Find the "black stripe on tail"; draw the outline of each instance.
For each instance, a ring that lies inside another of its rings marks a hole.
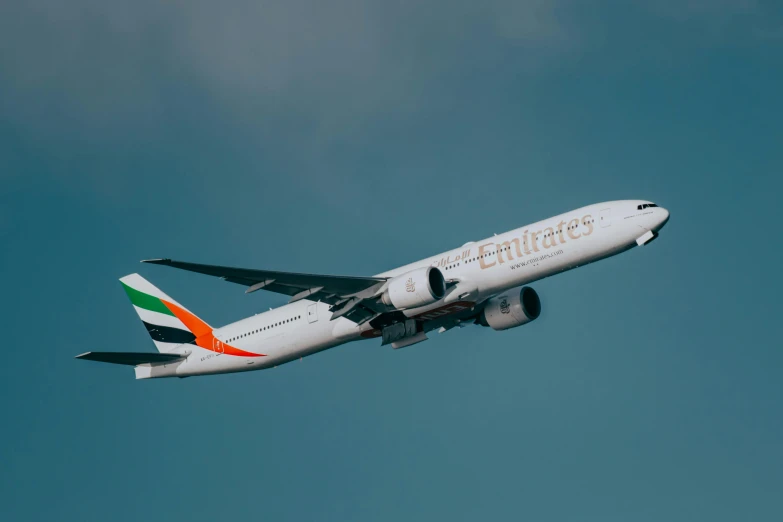
[[[142,321],[149,334],[154,341],[166,342],[176,344],[195,344],[196,337],[192,332],[172,327],[155,325]]]

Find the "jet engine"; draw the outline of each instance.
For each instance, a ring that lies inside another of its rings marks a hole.
[[[531,287],[513,288],[502,294],[489,299],[479,317],[477,323],[483,326],[488,326],[498,331],[520,326],[530,322],[538,318],[541,311],[541,304],[538,295]]]
[[[417,269],[395,277],[390,280],[388,287],[381,297],[383,303],[401,310],[423,306],[433,303],[443,298],[446,290],[446,284],[442,272],[437,268],[431,266]]]

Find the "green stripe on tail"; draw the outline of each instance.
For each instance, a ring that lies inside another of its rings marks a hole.
[[[160,299],[144,293],[133,288],[123,283],[122,284],[133,305],[151,311],[169,315],[176,316],[169,309]]]

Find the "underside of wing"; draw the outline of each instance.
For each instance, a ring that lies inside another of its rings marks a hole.
[[[178,354],[125,352],[87,352],[75,357],[79,359],[110,363],[135,366],[135,365],[151,363],[162,363],[175,361],[185,356]]]
[[[345,317],[357,323],[363,323],[377,316],[382,310],[378,310],[373,297],[377,297],[377,291],[387,282],[387,278],[373,277],[308,274],[218,266],[163,259],[151,259],[142,262],[171,267],[217,277],[230,282],[247,286],[246,294],[261,289],[290,296],[289,303],[304,299],[323,302],[330,305],[334,314],[331,318]]]
[[[296,273],[229,267],[194,263],[164,259],[151,259],[142,262],[167,266],[222,278],[224,280],[249,287],[247,293],[262,289],[291,296],[293,301],[305,298],[328,302],[332,300],[336,302],[346,297],[355,295],[379,286],[385,282],[386,278],[325,275]]]

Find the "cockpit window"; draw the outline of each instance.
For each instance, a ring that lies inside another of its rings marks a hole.
[[[649,203],[651,204],[642,204],[637,206],[638,211],[639,210],[642,210],[647,208],[658,207],[658,205],[653,203]]]

